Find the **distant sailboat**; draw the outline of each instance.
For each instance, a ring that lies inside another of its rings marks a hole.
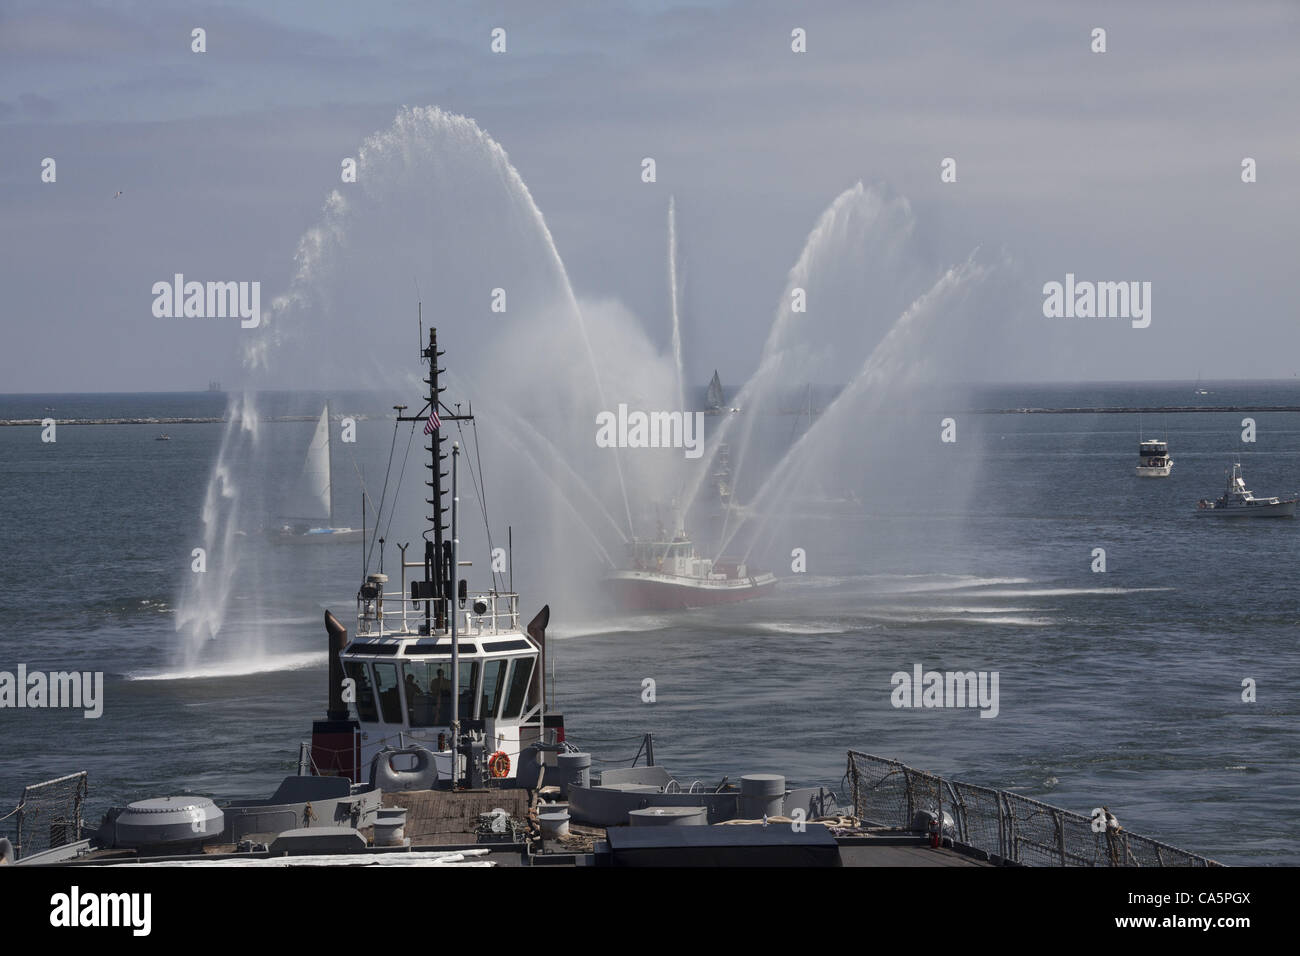
[[[307,452],[298,486],[301,514],[287,520],[275,533],[279,538],[326,539],[332,540],[359,537],[362,530],[348,527],[336,527],[331,467],[331,445],[329,421],[329,407],[327,403],[321,414]]]
[[[718,372],[716,369],[708,387],[706,403],[709,410],[714,411],[722,410],[724,406],[724,395]]]

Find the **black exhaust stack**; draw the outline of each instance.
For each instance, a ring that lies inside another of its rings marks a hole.
[[[527,633],[540,647],[539,665],[535,673],[530,695],[534,701],[539,701],[542,705],[542,743],[565,743],[564,719],[562,714],[549,712],[545,694],[546,643],[545,638],[545,630],[549,623],[550,609],[546,604],[526,627]],[[553,760],[553,756],[548,755],[548,765]]]
[[[311,753],[311,770],[314,775],[346,777],[354,782],[360,782],[360,735],[358,723],[350,718],[348,707],[342,696],[345,674],[340,655],[348,643],[347,629],[329,611],[325,611],[324,618],[329,643],[329,686],[326,719],[313,721]]]
[[[332,721],[348,720],[349,715],[348,707],[343,700],[343,691],[344,671],[340,655],[348,642],[347,630],[328,609],[324,614],[325,626],[328,634],[329,656],[329,682],[328,705],[326,719]]]
[[[545,691],[545,671],[546,655],[545,630],[549,622],[549,605],[545,605],[527,626],[526,630],[529,635],[540,647],[539,667],[534,674],[530,691],[530,696],[533,700],[542,704],[543,712],[546,708]]]

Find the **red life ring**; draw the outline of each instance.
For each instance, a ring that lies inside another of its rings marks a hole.
[[[509,775],[510,767],[510,761],[508,755],[503,751],[498,750],[488,759],[488,767],[490,774],[493,778],[503,778]]]

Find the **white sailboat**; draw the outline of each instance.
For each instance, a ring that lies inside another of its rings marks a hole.
[[[706,402],[707,407],[709,411],[716,412],[723,410],[725,399],[718,372],[716,369],[708,387]]]
[[[294,539],[337,540],[359,537],[362,530],[348,527],[337,527],[335,522],[333,489],[331,467],[331,446],[329,404],[325,404],[306,454],[298,486],[299,492],[297,500],[302,513],[286,520],[276,533],[280,537]]]

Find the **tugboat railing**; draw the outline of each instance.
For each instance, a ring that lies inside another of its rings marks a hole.
[[[465,607],[459,609],[458,628],[460,637],[522,632],[518,603],[518,593],[488,591],[467,594]],[[382,593],[383,600],[364,606],[358,617],[358,633],[373,637],[412,633],[411,620],[422,620],[424,599],[413,599],[401,590]],[[475,607],[480,603],[485,607],[482,613],[476,612]],[[400,625],[389,624],[399,618]],[[384,607],[395,603],[397,607]]]

